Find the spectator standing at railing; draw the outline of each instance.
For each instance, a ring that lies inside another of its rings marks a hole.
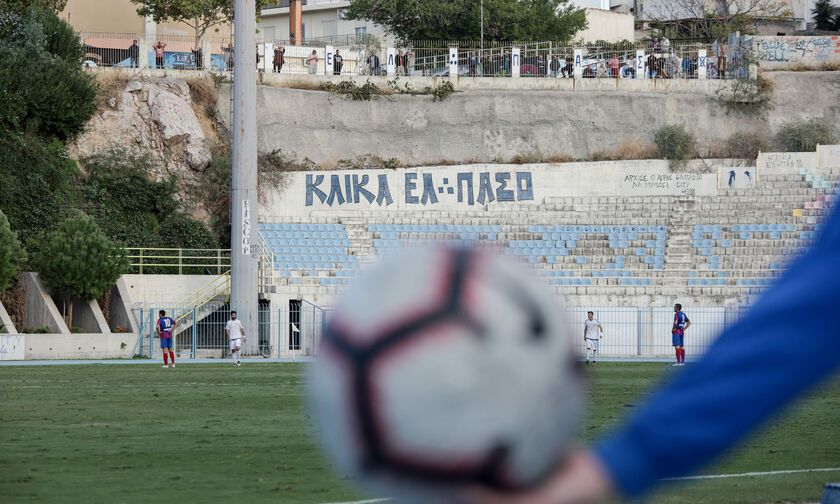
[[[405,56],[402,50],[399,50],[396,56],[396,72],[398,76],[402,75],[403,76],[406,74],[405,69]]]
[[[138,68],[139,49],[138,40],[134,39],[132,45],[128,48],[128,53],[130,60],[130,68]]]
[[[619,78],[619,66],[620,66],[618,58],[617,53],[613,53],[612,58],[608,61],[608,65],[611,77],[615,78]]]
[[[368,58],[367,57],[366,63],[369,71],[369,75],[376,75],[378,71],[379,67],[379,59],[377,55],[375,50],[373,50]]]
[[[234,48],[232,43],[227,46],[222,46],[223,55],[223,59],[225,63],[227,71],[232,71],[234,66]]]
[[[478,59],[476,55],[475,51],[471,51],[471,56],[470,54],[468,65],[469,63],[469,74],[474,77],[477,76]]]
[[[155,50],[155,54],[156,68],[160,69],[164,68],[164,49],[168,45],[159,40],[153,47]]]
[[[549,76],[553,78],[558,78],[562,68],[561,63],[557,55],[554,55],[549,63]]]
[[[406,71],[407,75],[411,75],[413,71],[415,64],[415,55],[411,50],[407,50],[405,57],[406,65]]]
[[[317,55],[316,50],[313,49],[312,51],[306,59],[306,61],[308,68],[308,73],[311,75],[315,75],[317,71],[318,58]]]
[[[716,60],[716,74],[718,78],[724,78],[725,76],[727,62],[726,53],[726,45],[722,44],[715,40],[712,47],[712,52],[714,53]]]
[[[274,56],[273,65],[275,73],[280,73],[285,62],[284,56],[285,50],[284,45],[274,49]]]
[[[203,68],[203,51],[200,47],[196,49],[191,49],[193,57],[193,62],[194,68],[199,70]]]
[[[502,63],[502,73],[507,76],[511,75],[511,56],[509,52],[505,50]]]
[[[660,40],[659,45],[660,43],[659,47],[664,54],[668,54],[670,50],[670,45],[671,47],[670,41],[667,37],[663,35],[663,36]]]
[[[340,75],[343,64],[343,58],[340,54],[338,49],[336,49],[335,54],[333,60],[333,75]]]
[[[671,53],[666,53],[665,64],[666,69],[665,70],[666,78],[677,78],[679,73],[681,62],[678,56],[673,52],[669,52]]]
[[[633,54],[629,54],[627,59],[624,63],[625,66],[621,68],[621,77],[628,78],[635,78],[636,70],[636,60]]]
[[[565,58],[565,65],[562,71],[564,78],[571,78],[574,74],[574,63],[573,59],[571,55],[570,55]]]
[[[537,73],[539,77],[545,77],[547,74],[546,70],[547,68],[545,60],[542,54],[540,54],[539,56],[538,54],[537,65]]]
[[[658,37],[654,37],[651,41],[650,46],[649,48],[651,53],[658,51],[660,47]]]

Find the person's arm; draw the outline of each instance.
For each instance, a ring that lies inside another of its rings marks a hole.
[[[840,364],[840,332],[830,327],[808,332],[808,345],[802,345],[802,313],[832,313],[840,300],[840,210],[835,210],[812,249],[795,261],[774,287],[768,290],[739,322],[723,333],[702,358],[649,400],[613,434],[596,445],[595,452],[616,486],[627,496],[639,496],[659,479],[690,473],[708,462],[788,403],[804,390],[837,369]],[[679,439],[679,449],[675,449],[672,439]],[[749,400],[750,408],[743,408],[744,400]]]
[[[691,321],[686,316],[686,324],[684,330],[688,329],[690,326],[691,325]]]
[[[231,340],[230,334],[230,330],[229,325],[226,325],[225,332],[229,340]]]
[[[603,334],[604,330],[603,327],[600,322],[598,322],[598,326],[600,330],[600,337],[603,338]]]

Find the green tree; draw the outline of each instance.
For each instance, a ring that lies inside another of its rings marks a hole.
[[[80,174],[75,161],[70,158],[63,143],[57,140],[46,142],[32,135],[20,135],[14,133],[5,135],[0,134],[0,194],[0,207],[24,244],[28,244],[39,233],[53,229],[66,217],[66,209],[72,205],[74,195],[73,186],[74,178]]]
[[[31,7],[37,7],[57,13],[61,12],[67,4],[67,0],[2,0],[6,8],[20,12],[25,11]]]
[[[53,13],[32,7],[24,14],[6,11],[0,6],[0,74],[0,132],[25,132],[44,137],[56,137],[63,140],[74,136],[81,132],[95,110],[96,86],[92,77],[82,70],[83,49],[72,28]]]
[[[815,28],[818,30],[830,31],[840,29],[837,25],[832,13],[832,9],[831,0],[817,0],[814,4],[814,8],[812,9],[812,13],[815,24]]]
[[[158,23],[170,21],[175,21],[183,23],[194,30],[195,48],[199,48],[203,35],[211,28],[220,24],[232,22],[234,14],[234,2],[230,0],[129,0],[138,7],[137,12],[141,17],[150,16]],[[256,13],[259,17],[263,6],[277,4],[277,0],[256,0]]]
[[[18,274],[20,265],[26,259],[26,255],[17,237],[17,234],[10,229],[9,222],[1,210],[0,213],[0,295],[8,288],[11,281]]]
[[[456,40],[479,39],[481,31],[481,0],[465,0],[454,2],[435,0],[353,0],[344,15],[348,19],[367,20],[381,25],[397,37],[404,40]],[[584,11],[573,6],[570,0],[483,0],[484,14],[484,37],[491,40],[552,40],[565,41],[573,39],[574,35],[587,25]]]
[[[64,221],[57,230],[47,234],[40,244],[39,250],[33,254],[33,264],[45,283],[54,294],[61,295],[64,300],[64,315],[69,326],[73,321],[72,298],[88,301],[98,298],[110,287],[114,284],[121,274],[129,270],[129,264],[125,250],[121,245],[108,239],[90,216],[80,214]]]

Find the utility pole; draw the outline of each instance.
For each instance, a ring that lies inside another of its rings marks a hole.
[[[234,0],[234,27],[233,142],[231,212],[231,309],[236,310],[246,332],[246,340],[242,348],[244,355],[255,355],[258,351],[258,303],[257,162],[256,119],[256,31],[255,0]]]

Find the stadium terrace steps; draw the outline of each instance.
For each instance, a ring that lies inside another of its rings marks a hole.
[[[833,203],[833,191],[805,179],[805,175],[768,175],[753,189],[721,189],[717,196],[677,197],[548,197],[542,202],[504,210],[482,209],[463,211],[367,211],[352,213],[334,212],[303,223],[300,219],[273,219],[260,223],[260,231],[274,250],[278,286],[294,287],[302,295],[335,294],[377,257],[392,254],[407,245],[436,241],[457,245],[488,247],[510,256],[540,273],[549,287],[565,295],[598,296],[738,296],[758,293],[768,286],[787,262],[815,238],[819,219],[827,213]],[[839,182],[840,175],[831,174],[824,179]]]

